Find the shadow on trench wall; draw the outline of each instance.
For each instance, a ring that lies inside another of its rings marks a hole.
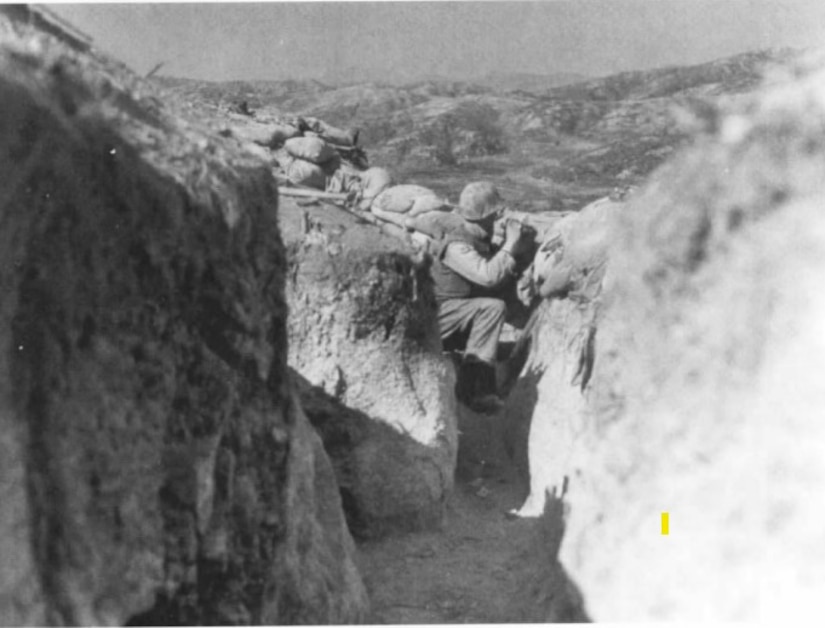
[[[543,374],[543,370],[535,369],[527,372],[515,383],[506,403],[502,424],[501,439],[508,456],[516,471],[519,478],[529,485],[529,469],[528,446],[531,423],[538,397],[538,384]]]
[[[532,550],[526,557],[524,585],[521,589],[522,593],[513,599],[513,609],[510,615],[516,622],[539,623],[582,623],[592,621],[587,613],[582,593],[566,572],[558,558],[566,527],[570,506],[562,497],[547,493],[544,512],[537,522],[534,541],[530,544]]]
[[[566,572],[558,558],[570,512],[570,504],[564,499],[569,481],[565,477],[565,482],[559,493],[547,491],[543,515],[537,519],[529,552],[524,559],[524,585],[521,589],[522,593],[514,599],[511,614],[513,621],[538,623],[553,622],[590,622],[583,597],[579,589]],[[527,334],[511,348],[500,377],[508,401],[499,420],[498,437],[519,478],[528,486],[530,481],[528,447],[531,427],[538,399],[538,387],[547,368],[539,361],[528,362],[532,341],[532,334]]]
[[[453,464],[442,460],[443,450],[436,446],[428,446],[356,409],[346,406],[290,368],[292,380],[298,392],[304,411],[323,442],[323,446],[333,465],[349,530],[356,540],[376,539],[389,535],[439,527],[443,517],[446,497],[453,478],[444,477],[440,469],[453,469]]]

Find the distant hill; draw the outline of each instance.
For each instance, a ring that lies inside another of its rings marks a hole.
[[[437,74],[428,74],[398,79],[379,72],[368,72],[355,68],[337,68],[334,72],[330,72],[321,77],[321,83],[337,88],[369,83],[387,86],[400,87],[419,84],[448,85],[462,84],[471,85],[476,89],[497,92],[523,91],[533,93],[542,93],[549,89],[565,85],[586,81],[591,77],[582,74],[561,72],[552,74],[495,72],[470,78],[460,78]]]
[[[324,93],[333,89],[315,80],[248,81],[213,82],[189,79],[160,76],[152,79],[169,90],[183,97],[193,104],[211,107],[229,107],[234,103],[245,100],[251,108],[275,107],[291,111],[301,110],[313,103]]]
[[[768,67],[789,62],[799,53],[788,50],[748,53],[699,65],[632,72],[575,82],[577,75],[494,75],[465,82],[436,77],[403,85],[364,83],[335,87],[311,80],[212,83],[168,78],[155,79],[188,107],[220,125],[228,110],[244,100],[261,121],[288,115],[313,115],[337,126],[361,128],[361,140],[373,164],[390,168],[397,180],[424,184],[454,198],[465,181],[484,177],[496,181],[510,198],[538,208],[576,207],[617,187],[641,182],[689,136],[676,111],[712,109],[716,100],[734,98],[756,87]]]
[[[753,89],[760,79],[766,65],[785,62],[800,54],[792,49],[779,49],[750,52],[694,66],[676,66],[644,71],[625,72],[605,77],[548,89],[542,95],[553,98],[569,100],[590,100],[595,101],[636,100],[674,96],[678,94],[711,95],[727,93],[740,93]]]
[[[520,91],[539,94],[560,86],[586,81],[589,77],[585,75],[573,73],[556,73],[547,75],[526,73],[492,73],[472,79],[472,83],[500,92]]]

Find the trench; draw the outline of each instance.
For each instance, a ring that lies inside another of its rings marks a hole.
[[[587,619],[580,597],[556,560],[564,529],[563,503],[552,503],[543,517],[515,519],[506,515],[523,504],[529,492],[527,451],[528,431],[538,397],[539,373],[520,373],[531,344],[515,342],[517,334],[502,345],[502,358],[518,347],[505,385],[512,391],[503,410],[487,416],[457,405],[458,450],[452,490],[448,491],[437,516],[426,503],[420,512],[405,511],[406,521],[376,521],[361,480],[352,480],[354,451],[369,447],[394,448],[416,466],[417,455],[438,465],[422,444],[398,434],[367,412],[347,405],[346,395],[333,394],[339,387],[326,383],[327,393],[316,387],[320,377],[334,366],[343,379],[380,397],[392,390],[407,396],[397,399],[396,413],[412,416],[426,414],[421,395],[442,394],[433,380],[439,372],[414,363],[420,377],[413,379],[405,351],[425,350],[429,356],[442,350],[433,321],[423,305],[399,304],[399,299],[413,298],[398,277],[407,277],[407,265],[389,267],[375,276],[383,287],[379,291],[359,276],[372,273],[369,253],[348,262],[319,249],[312,252],[301,241],[299,216],[303,210],[328,233],[339,224],[345,251],[379,250],[373,227],[353,224],[344,214],[321,207],[299,209],[287,200],[279,205],[279,221],[297,271],[286,289],[290,308],[290,360],[304,409],[337,469],[342,504],[356,545],[356,562],[370,601],[366,622],[376,624],[489,623],[583,621]],[[427,472],[408,473],[381,458],[368,458],[387,475],[365,490],[389,493],[401,505],[418,487],[410,487],[409,482],[426,482]],[[383,359],[388,351],[401,351],[394,361],[405,393],[384,382],[383,375],[366,362],[370,359]],[[399,251],[400,241],[384,241],[381,250]],[[359,334],[348,333],[347,318],[359,324]],[[318,315],[334,306],[335,319]],[[397,312],[388,329],[384,313]],[[353,490],[364,500],[360,509]],[[527,325],[527,311],[519,326]],[[345,339],[334,345],[330,338]]]
[[[522,506],[530,490],[527,455],[529,426],[537,400],[537,387],[542,374],[528,369],[511,388],[507,404],[497,414],[477,414],[462,406],[457,407],[459,438],[453,490],[449,493],[439,525],[404,533],[397,530],[379,538],[363,536],[351,512],[346,490],[341,489],[343,503],[356,544],[356,563],[365,584],[370,602],[366,622],[373,624],[438,624],[463,623],[578,622],[588,621],[581,594],[565,573],[557,558],[564,532],[565,506],[560,500],[550,499],[544,515],[538,518],[514,518],[507,513]],[[524,359],[515,361],[519,371]]]
[[[565,575],[556,558],[563,531],[563,515],[560,502],[553,502],[542,518],[509,519],[505,513],[522,505],[528,491],[525,463],[511,446],[517,438],[503,413],[490,416],[467,414],[460,423],[459,451],[454,490],[447,502],[443,522],[439,529],[358,543],[357,563],[366,584],[371,604],[367,622],[377,624],[406,624],[576,622],[587,621],[581,597]]]

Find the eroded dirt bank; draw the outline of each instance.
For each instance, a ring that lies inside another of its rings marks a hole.
[[[822,385],[825,307],[825,213],[825,76],[821,58],[810,67],[787,75],[787,81],[759,91],[744,105],[709,116],[695,144],[661,169],[621,216],[605,287],[603,311],[596,338],[595,367],[583,432],[575,451],[570,496],[571,516],[561,558],[583,590],[596,620],[708,619],[786,622],[786,616],[822,616],[824,532],[818,524],[825,473],[822,409],[825,405],[825,389]],[[660,534],[660,513],[670,512],[670,535]]]
[[[355,622],[362,617],[367,603],[331,464],[293,394],[286,362],[286,309],[283,292],[286,259],[277,224],[276,190],[270,172],[215,137],[169,113],[152,91],[121,67],[0,15],[0,228],[0,497],[0,619],[10,625],[333,623]]]
[[[289,366],[294,369],[307,412],[333,458],[352,529],[361,539],[440,525],[446,500],[452,490],[457,445],[456,412],[453,390],[454,376],[451,362],[441,353],[432,288],[427,269],[414,260],[410,247],[341,209],[330,205],[298,206],[293,199],[282,200],[280,224],[287,247],[289,268],[285,294],[289,304]]]
[[[825,161],[822,59],[789,74],[741,103],[703,112],[694,123],[701,131],[690,146],[664,165],[615,218],[603,290],[580,302],[558,297],[543,306],[547,317],[535,339],[527,368],[533,371],[538,402],[528,417],[531,494],[521,510],[529,515],[543,511],[546,491],[569,485],[564,501],[568,517],[559,559],[583,595],[594,620],[782,620],[789,615],[821,615],[823,532],[815,523],[825,476],[822,430],[823,282],[825,267],[822,208]],[[669,514],[669,535],[662,534],[662,513]],[[516,390],[529,382],[526,371]]]

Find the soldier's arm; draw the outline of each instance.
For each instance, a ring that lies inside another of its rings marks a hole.
[[[494,288],[499,286],[514,275],[516,261],[510,252],[504,249],[500,250],[492,258],[487,259],[476,251],[471,245],[463,242],[453,242],[447,246],[442,261],[447,266],[472,283],[485,288]]]

